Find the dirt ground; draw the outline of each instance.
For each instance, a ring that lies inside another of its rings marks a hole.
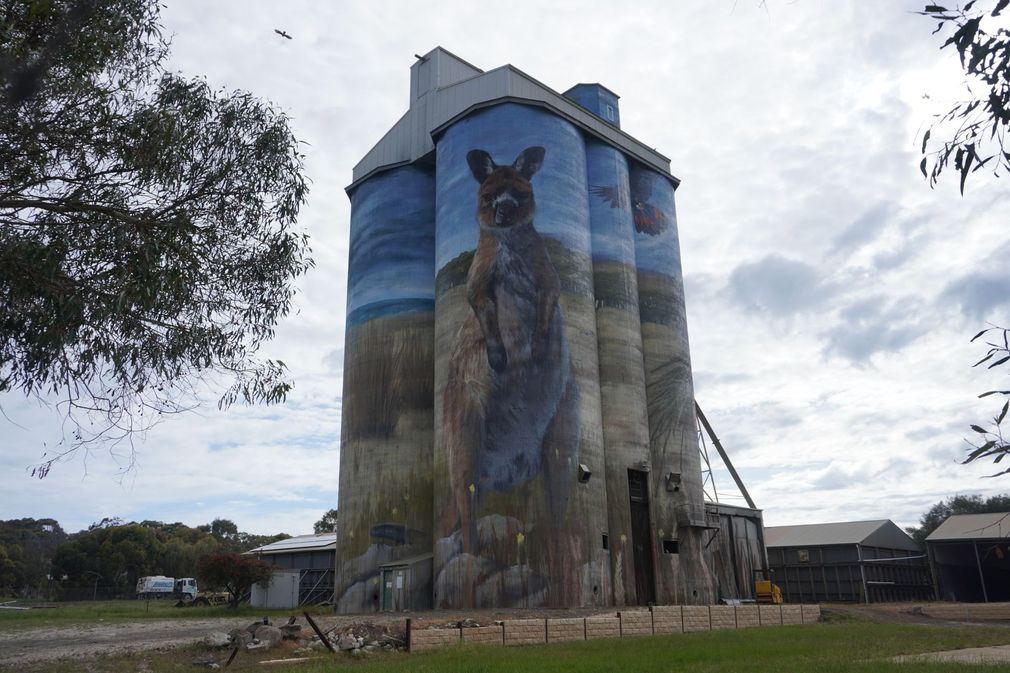
[[[883,603],[881,604],[842,604],[822,605],[822,614],[825,619],[830,619],[835,615],[851,617],[865,621],[910,624],[917,624],[941,626],[974,623],[996,626],[1004,625],[1010,628],[1010,623],[1006,622],[977,620],[973,621],[961,620],[950,620],[931,617],[922,612],[923,603]]]
[[[80,625],[18,630],[0,633],[0,669],[12,669],[64,659],[90,658],[96,656],[172,649],[197,642],[211,632],[225,632],[248,625],[252,620],[248,617],[235,618],[155,620],[108,624],[96,623]],[[532,610],[512,609],[451,612],[427,612],[408,614],[383,613],[363,615],[315,616],[314,619],[323,631],[364,621],[378,624],[398,622],[402,624],[406,617],[411,617],[422,626],[452,623],[464,619],[471,619],[483,624],[506,618],[582,617],[598,614],[613,614],[612,610],[602,611],[598,609]],[[299,623],[304,623],[304,618],[299,615]]]
[[[156,620],[106,624],[99,623],[0,632],[0,669],[12,669],[64,659],[88,658],[100,655],[167,650],[197,642],[211,632],[224,632],[248,625],[250,617],[233,618]],[[561,617],[579,617],[615,613],[612,609],[565,609],[561,610],[529,609],[504,609],[430,612],[403,614],[386,613],[361,615],[315,616],[315,620],[323,631],[365,621],[377,624],[401,623],[410,616],[417,626],[449,625],[465,619],[488,625],[502,619]],[[966,622],[935,619],[923,614],[918,604],[903,603],[867,605],[829,605],[822,608],[823,616],[829,620],[836,616],[883,622],[944,626]],[[299,623],[305,622],[299,614]]]

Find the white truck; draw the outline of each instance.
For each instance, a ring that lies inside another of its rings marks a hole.
[[[139,579],[137,583],[136,591],[138,599],[161,598],[172,598],[184,601],[190,601],[196,598],[198,592],[197,581],[193,578],[175,578],[163,576],[146,576]]]

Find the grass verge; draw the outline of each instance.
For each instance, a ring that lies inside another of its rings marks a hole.
[[[1010,629],[996,626],[941,626],[885,624],[856,621],[845,621],[813,625],[751,629],[510,648],[470,645],[417,654],[379,653],[360,658],[323,654],[306,663],[265,667],[259,661],[293,656],[289,650],[277,649],[267,653],[240,653],[229,671],[282,670],[288,673],[329,673],[346,670],[355,673],[507,673],[579,671],[589,673],[650,672],[661,673],[861,673],[899,671],[910,673],[950,671],[961,673],[1007,671],[1006,666],[939,663],[897,663],[887,660],[896,655],[1010,643]],[[165,653],[149,653],[89,660],[86,668],[92,673],[131,673],[140,670],[156,673],[193,670],[193,660],[208,656],[203,648],[192,647]],[[66,673],[83,670],[81,661],[24,669],[49,673]],[[228,652],[213,655],[223,663]]]
[[[0,610],[0,629],[7,630],[56,626],[67,626],[92,624],[97,622],[118,623],[166,619],[194,619],[240,617],[258,618],[267,615],[285,617],[293,613],[290,609],[272,610],[245,606],[230,610],[227,606],[174,608],[175,600],[122,600],[117,601],[88,601],[48,604],[55,606],[29,610]],[[330,608],[308,608],[309,614],[331,614]]]

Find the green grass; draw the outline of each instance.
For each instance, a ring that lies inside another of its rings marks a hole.
[[[282,616],[302,613],[304,609],[290,610],[269,610],[245,605],[233,610],[226,606],[216,607],[194,607],[176,608],[174,600],[119,600],[115,601],[87,601],[44,604],[56,606],[29,610],[0,610],[0,629],[35,628],[50,626],[69,626],[77,624],[88,624],[96,622],[115,623],[165,619],[200,619],[204,618]],[[331,614],[331,609],[323,608],[308,608],[309,614]]]
[[[654,672],[659,673],[832,673],[901,671],[907,673],[954,671],[958,673],[1006,671],[1006,666],[961,665],[946,663],[896,663],[886,660],[896,655],[987,645],[1010,643],[1010,629],[997,627],[957,627],[883,624],[854,621],[840,621],[802,626],[776,627],[615,640],[599,640],[554,645],[507,648],[488,646],[461,646],[418,654],[380,653],[361,660],[345,655],[321,655],[312,662],[269,669],[293,673],[329,673],[346,670],[352,673],[414,672],[419,673],[502,673],[578,671],[592,673]],[[168,653],[154,653],[88,661],[88,669],[94,673],[132,673],[142,667],[154,673],[193,670],[192,660],[206,653],[195,647]],[[240,653],[229,671],[269,670],[257,663],[263,659],[291,657],[290,649],[260,654]],[[71,662],[31,670],[61,673],[81,670],[81,662]],[[222,662],[228,652],[216,654]]]
[[[524,648],[461,648],[415,655],[408,659],[377,661],[357,668],[361,673],[406,670],[421,673],[448,671],[463,673],[508,673],[526,671],[542,673],[573,671],[618,673],[628,671],[665,673],[679,671],[695,673],[788,672],[950,671],[951,664],[899,664],[885,661],[895,655],[983,645],[1010,643],[1010,630],[997,628],[937,628],[929,626],[902,626],[850,622],[846,623],[740,630],[616,640],[601,640]],[[1006,671],[1005,667],[959,667],[958,671]],[[320,665],[315,668],[303,668],[304,673],[337,670],[337,666]]]

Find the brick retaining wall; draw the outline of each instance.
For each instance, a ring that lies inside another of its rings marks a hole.
[[[820,620],[820,607],[816,605],[766,605],[720,606],[660,606],[586,618],[507,619],[496,625],[479,627],[423,628],[427,622],[407,620],[409,650],[424,651],[464,642],[504,645],[524,645],[606,638],[613,638],[777,625],[811,623]],[[1010,615],[1010,604],[1004,604],[1006,611]],[[960,608],[960,606],[937,606],[941,608]],[[988,613],[997,614],[998,610],[990,609]]]
[[[601,617],[590,617],[585,619],[585,639],[606,638],[616,638],[621,636],[620,617]]]
[[[761,626],[781,625],[782,621],[781,605],[759,605],[759,614]]]
[[[462,641],[475,642],[500,645],[504,643],[504,625],[494,625],[492,626],[461,628]]]
[[[430,629],[411,629],[408,638],[409,647],[410,651],[422,651],[430,649],[434,649],[458,643],[461,639],[460,628],[432,628]]]
[[[709,606],[683,606],[682,609],[684,632],[689,632],[706,631],[711,629]]]
[[[749,605],[745,606],[738,606],[735,610],[737,628],[755,627],[760,626],[760,617],[759,612],[760,606],[756,605]],[[806,620],[809,621],[817,621],[817,619]],[[819,617],[819,608],[818,610],[818,619]]]
[[[655,634],[662,634],[679,633],[683,632],[683,619],[681,606],[656,606],[651,609],[653,616],[653,625]]]
[[[585,618],[557,618],[555,619],[547,619],[547,636],[548,642],[560,642],[578,640],[584,640],[586,636]]]
[[[735,606],[716,605],[709,607],[711,630],[729,629],[733,629],[737,628]]]
[[[517,619],[504,621],[504,645],[519,645],[542,644],[547,642],[545,619]]]
[[[623,611],[617,614],[620,622],[620,633],[621,637],[627,637],[645,635],[653,635],[653,616],[651,612],[646,610],[638,610],[634,611]]]
[[[782,624],[803,624],[802,611],[802,606],[798,605],[781,605],[781,618]]]

